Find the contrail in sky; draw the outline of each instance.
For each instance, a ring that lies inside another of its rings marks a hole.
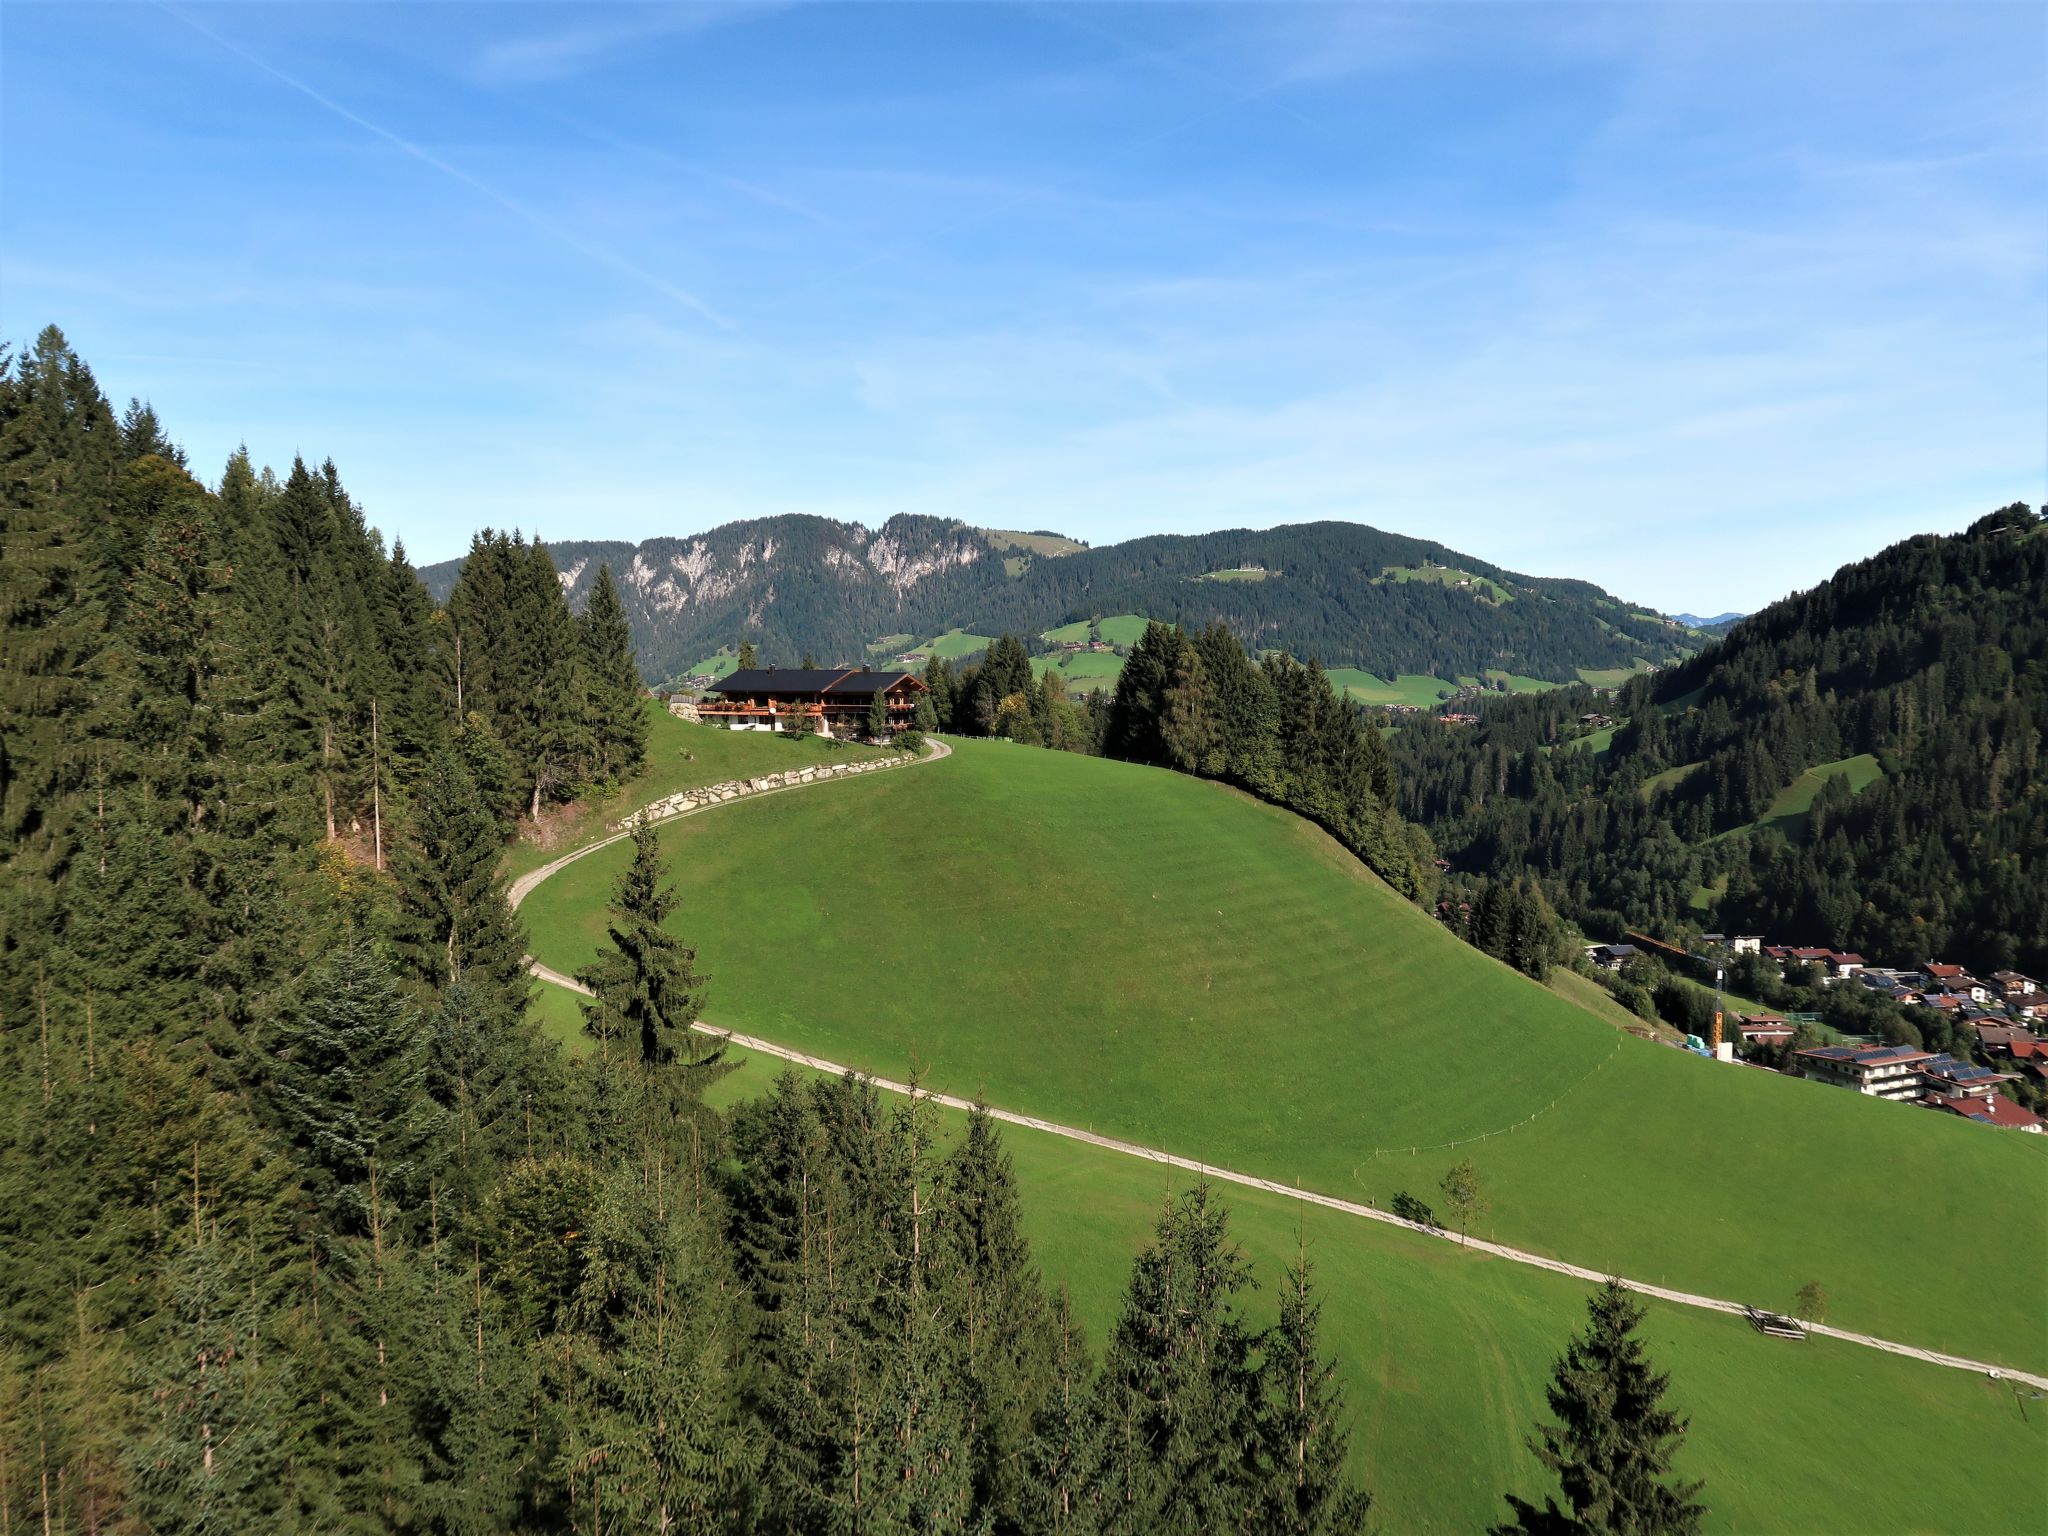
[[[160,6],[168,15],[334,114],[471,189],[550,238],[659,293],[723,330],[737,330],[736,324],[693,293],[564,228],[458,166],[362,116],[228,38],[168,6]]]

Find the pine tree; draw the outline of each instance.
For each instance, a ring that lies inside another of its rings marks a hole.
[[[966,1133],[946,1161],[943,1173],[946,1206],[935,1237],[957,1286],[953,1329],[961,1354],[977,1505],[1012,1518],[1027,1500],[1018,1479],[1038,1404],[1053,1373],[1052,1359],[1060,1343],[1022,1228],[1022,1214],[1012,1162],[984,1105],[971,1112]]]
[[[704,979],[695,970],[695,951],[664,928],[678,901],[673,888],[662,888],[667,871],[660,857],[658,834],[652,824],[638,824],[632,836],[634,858],[614,889],[610,905],[609,950],[576,975],[595,996],[584,1008],[587,1032],[599,1040],[626,1039],[636,1044],[641,1062],[651,1067],[685,1061],[695,1078],[720,1063],[724,1051],[690,1029],[703,1005]]]
[[[525,933],[496,873],[504,839],[457,753],[444,749],[432,752],[419,779],[413,834],[394,851],[400,905],[395,934],[411,975],[437,990],[463,978],[471,983],[473,1005],[489,1007],[508,1020],[523,1015],[529,991],[524,965]]]
[[[1099,1505],[1089,1486],[1101,1463],[1096,1421],[1089,1404],[1090,1371],[1084,1338],[1073,1317],[1070,1297],[1065,1286],[1060,1286],[1053,1317],[1053,1349],[1047,1389],[1026,1448],[1018,1521],[1023,1530],[1071,1536],[1084,1536],[1100,1528]]]
[[[370,1181],[373,1161],[378,1170],[380,1218],[394,1227],[425,1225],[429,1192],[443,1148],[445,1113],[429,1093],[433,1039],[365,939],[353,938],[307,980],[304,998],[280,1022],[268,1045],[272,1060],[270,1096],[276,1120],[302,1157],[310,1190],[336,1231],[354,1236],[369,1233],[372,1215]]]
[[[258,1310],[248,1279],[250,1257],[225,1236],[210,1231],[187,1247],[173,1268],[169,1284],[170,1308],[143,1363],[147,1429],[128,1454],[135,1511],[151,1529],[225,1532],[276,1528],[283,1511],[290,1431],[279,1381],[280,1360],[265,1357]]]
[[[1113,1327],[1095,1394],[1103,1463],[1095,1477],[1101,1497],[1119,1510],[1116,1528],[1194,1533],[1242,1527],[1250,1519],[1260,1487],[1261,1386],[1255,1358],[1258,1339],[1239,1309],[1236,1297],[1252,1284],[1247,1259],[1229,1237],[1227,1215],[1202,1183],[1165,1207],[1152,1243],[1135,1261],[1121,1314]]]
[[[1529,1448],[1558,1481],[1568,1510],[1547,1496],[1541,1508],[1508,1494],[1515,1521],[1495,1527],[1496,1536],[1535,1532],[1588,1536],[1694,1536],[1708,1511],[1694,1501],[1704,1484],[1670,1480],[1672,1464],[1688,1427],[1685,1419],[1662,1405],[1670,1377],[1653,1371],[1636,1330],[1645,1314],[1623,1287],[1611,1279],[1588,1300],[1588,1330],[1570,1340],[1545,1396],[1559,1423],[1543,1426]]]
[[[873,697],[865,724],[866,733],[870,740],[878,742],[886,740],[891,733],[886,696],[878,689]]]
[[[756,668],[759,664],[756,648],[752,641],[742,640],[737,653],[737,670],[748,670]]]
[[[93,707],[93,665],[105,645],[106,614],[96,538],[110,505],[119,442],[113,416],[89,372],[54,326],[44,330],[26,355],[0,350],[0,627],[0,861],[0,1000],[17,1010],[25,1000],[26,980],[50,927],[51,882],[60,874],[69,851],[64,828],[93,767],[82,726]]]
[[[1348,1482],[1345,1467],[1350,1440],[1344,1396],[1334,1361],[1321,1355],[1319,1339],[1320,1304],[1314,1297],[1309,1263],[1304,1247],[1281,1281],[1279,1324],[1266,1335],[1263,1367],[1266,1408],[1264,1423],[1266,1493],[1256,1524],[1258,1530],[1295,1536],[1334,1536],[1365,1531],[1371,1497]]]
[[[590,701],[589,732],[595,742],[597,776],[609,782],[632,777],[645,763],[648,726],[645,689],[636,664],[628,623],[608,564],[601,564],[578,629]]]
[[[566,791],[586,765],[592,746],[581,705],[583,668],[576,627],[547,549],[537,539],[527,550],[512,593],[519,689],[508,717],[507,743],[522,768],[529,791],[527,815],[537,820],[546,800]]]

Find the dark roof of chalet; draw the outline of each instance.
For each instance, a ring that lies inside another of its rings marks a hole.
[[[905,679],[916,680],[914,674],[903,670],[873,671],[838,668],[756,668],[733,672],[713,685],[711,691],[719,694],[832,693],[872,693],[885,690]]]
[[[827,692],[856,693],[872,693],[889,689],[906,680],[923,685],[913,672],[897,669],[891,670],[850,672],[829,688]]]

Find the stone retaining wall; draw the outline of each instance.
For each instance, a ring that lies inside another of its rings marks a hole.
[[[807,767],[745,780],[728,781],[683,791],[647,805],[622,820],[609,825],[609,830],[624,832],[645,823],[667,819],[712,804],[727,802],[770,791],[815,783],[834,778],[885,770],[920,760],[914,755],[902,754],[889,758]]]

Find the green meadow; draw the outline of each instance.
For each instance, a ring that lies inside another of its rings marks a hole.
[[[684,896],[674,924],[700,948],[714,1021],[879,1073],[921,1061],[936,1087],[1355,1199],[1430,1192],[1455,1160],[1470,1156],[1490,1193],[1485,1235],[1635,1277],[1782,1308],[1809,1279],[1827,1286],[1840,1325],[2037,1369],[2048,1362],[2048,1326],[2037,1303],[2048,1264],[2048,1147],[1956,1120],[1762,1072],[1711,1064],[1633,1037],[1458,942],[1303,821],[1222,788],[1156,769],[992,743],[961,742],[950,759],[911,771],[746,802],[662,830]],[[596,951],[605,894],[627,854],[621,844],[581,860],[535,892],[525,907],[536,955],[571,970]],[[795,984],[790,956],[823,981]]]
[[[1580,680],[1594,687],[1616,688],[1647,669],[1647,665],[1639,660],[1634,666],[1627,668],[1607,668],[1603,669],[1579,668],[1577,674]]]
[[[1401,674],[1390,681],[1354,667],[1326,668],[1326,674],[1334,685],[1356,701],[1370,705],[1398,704],[1431,709],[1455,690],[1456,684],[1437,677],[1418,674]]]
[[[1757,820],[1759,826],[1774,826],[1793,837],[1802,834],[1814,799],[1829,778],[1846,775],[1852,793],[1858,793],[1884,776],[1882,767],[1872,754],[1861,754],[1853,757],[1815,766],[1806,770],[1779,794]]]
[[[1501,1494],[1541,1495],[1540,1471],[1521,1441],[1547,1413],[1541,1393],[1567,1334],[1583,1324],[1585,1285],[1262,1192],[1222,1184],[1217,1191],[1263,1286],[1247,1299],[1255,1323],[1272,1321],[1274,1280],[1305,1242],[1323,1302],[1323,1347],[1338,1354],[1353,1427],[1352,1470],[1375,1495],[1376,1529],[1402,1533],[1471,1532],[1506,1513]],[[1734,1319],[1651,1301],[1642,1333],[1658,1365],[1674,1375],[1673,1404],[1694,1421],[1679,1470],[1707,1481],[1708,1531],[1866,1532],[1880,1529],[2024,1532],[2038,1527],[2044,1451],[2048,1451],[2048,1413],[2025,1412],[2008,1385],[1839,1343],[1770,1341]],[[1067,1285],[1092,1349],[1099,1352],[1129,1272],[1162,1201],[1189,1176],[1026,1128],[1001,1127],[1016,1165],[1033,1252],[1050,1286]],[[721,1103],[760,1093],[782,1063],[742,1055],[743,1067],[715,1089]],[[1899,1476],[1899,1444],[1910,1443],[1914,1466],[1971,1469],[1958,1477]],[[965,1117],[946,1111],[945,1134],[955,1133]]]
[[[1491,579],[1460,570],[1437,566],[1421,567],[1404,567],[1391,566],[1384,568],[1381,580],[1390,580],[1398,584],[1418,582],[1443,586],[1454,589],[1463,588],[1496,604],[1502,604],[1513,601],[1513,594],[1505,587]]]
[[[994,637],[978,635],[955,629],[919,644],[915,649],[927,656],[956,660],[985,650],[994,643]]]
[[[1109,644],[1128,648],[1137,645],[1150,621],[1145,615],[1124,614],[1105,617],[1099,620],[1080,620],[1043,632],[1040,638],[1052,644],[1085,643],[1096,635]]]
[[[815,738],[793,739],[775,733],[735,731],[678,720],[657,703],[649,701],[648,767],[612,795],[573,805],[552,823],[546,843],[524,838],[514,843],[506,855],[505,872],[512,877],[534,869],[568,848],[598,835],[601,828],[643,805],[686,789],[800,767],[885,755],[877,748]]]
[[[1112,652],[1080,652],[1066,655],[1041,655],[1030,658],[1034,677],[1041,677],[1048,672],[1059,672],[1071,694],[1114,687],[1127,658]]]

